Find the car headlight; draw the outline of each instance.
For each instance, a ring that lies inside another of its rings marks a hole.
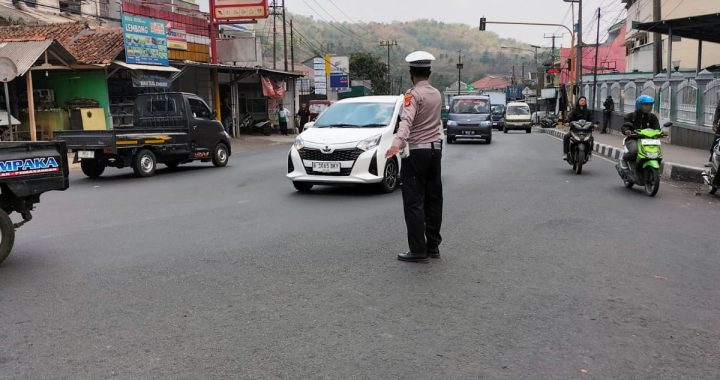
[[[357,144],[357,148],[363,150],[363,151],[367,151],[376,147],[379,145],[382,135],[377,135],[362,141],[361,141]]]
[[[453,127],[458,125],[456,121],[450,120],[447,122],[447,126],[453,126]]]
[[[300,151],[304,146],[304,142],[301,137],[297,137],[293,146],[297,151]]]
[[[482,123],[481,121],[481,126],[484,127],[491,126],[492,124],[492,122],[490,121],[483,121]]]

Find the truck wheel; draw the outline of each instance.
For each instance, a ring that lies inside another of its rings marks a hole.
[[[2,263],[5,258],[7,258],[11,251],[14,244],[15,234],[15,229],[12,221],[8,215],[4,211],[0,210],[0,228],[1,232],[0,239],[0,263]]]
[[[532,130],[530,129],[532,128],[527,128],[526,131],[527,134],[530,134]]]
[[[215,167],[224,167],[227,165],[229,157],[227,146],[223,143],[218,143],[215,148],[212,161]]]
[[[81,160],[81,170],[87,177],[92,178],[97,178],[101,176],[105,170],[106,166],[98,160]]]
[[[155,172],[157,165],[157,160],[155,155],[149,150],[143,149],[138,152],[135,156],[133,164],[133,169],[136,175],[140,177],[147,177],[152,176]]]

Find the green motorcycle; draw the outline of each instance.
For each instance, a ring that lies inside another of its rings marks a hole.
[[[662,144],[660,139],[664,136],[662,131],[654,129],[643,129],[635,131],[632,137],[637,139],[638,154],[635,162],[629,162],[627,168],[623,168],[620,162],[615,166],[626,187],[631,188],[635,185],[643,186],[646,194],[653,197],[658,193],[660,185],[660,170],[663,157],[662,152]],[[671,126],[667,123],[666,127]]]

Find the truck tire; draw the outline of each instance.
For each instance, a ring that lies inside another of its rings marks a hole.
[[[2,210],[0,210],[0,228],[1,232],[0,241],[0,264],[7,258],[10,253],[14,244],[15,234],[15,229],[12,221],[8,215]]]
[[[152,176],[155,172],[157,167],[157,160],[155,156],[151,150],[143,149],[137,152],[133,160],[133,169],[136,175],[140,177],[148,177]]]
[[[227,165],[229,158],[228,149],[225,143],[218,143],[215,147],[212,160],[214,167],[224,167]]]
[[[103,173],[106,167],[104,163],[103,163],[98,160],[81,160],[81,170],[87,177],[92,178],[96,178],[100,177]]]

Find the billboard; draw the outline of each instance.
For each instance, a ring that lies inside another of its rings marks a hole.
[[[220,21],[267,18],[269,15],[268,0],[214,0],[214,7],[211,1],[211,11],[215,18]]]
[[[125,50],[126,62],[130,64],[142,64],[168,66],[168,60],[167,41],[165,21],[139,16],[128,14],[122,14],[122,22]]]
[[[327,80],[325,72],[325,58],[318,57],[313,59],[314,79],[315,95],[327,95]]]
[[[331,74],[330,77],[330,87],[333,89],[346,89],[350,87],[349,75],[345,74]]]

